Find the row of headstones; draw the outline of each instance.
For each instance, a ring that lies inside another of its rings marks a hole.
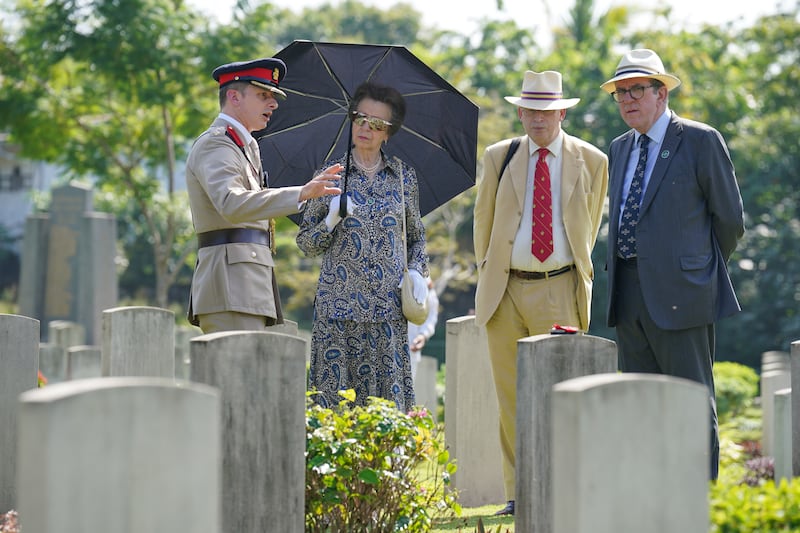
[[[85,392],[84,387],[103,389],[103,394],[114,394],[106,390],[112,386],[101,380],[90,386],[91,377],[146,376],[164,378],[176,377],[202,381],[208,378],[208,372],[198,368],[189,339],[199,337],[199,329],[176,328],[173,335],[174,318],[169,310],[145,307],[127,307],[105,311],[103,319],[103,348],[85,346],[82,328],[79,324],[63,321],[50,323],[48,333],[50,343],[39,343],[39,321],[15,315],[0,315],[0,428],[0,507],[6,511],[15,506],[17,485],[20,479],[39,479],[38,472],[34,476],[18,474],[17,467],[21,462],[17,456],[17,450],[29,450],[29,466],[45,464],[35,458],[42,448],[18,444],[17,403],[17,395],[36,387],[36,369],[41,368],[39,356],[52,354],[49,375],[56,378],[45,389],[49,394],[72,395],[63,391],[61,385],[74,385],[76,390]],[[428,400],[434,413],[436,400],[435,380],[436,359],[424,355],[417,372],[418,383],[431,389]],[[302,343],[298,351],[302,365],[302,384],[292,390],[305,391],[305,365],[308,356],[307,343],[301,339]],[[288,323],[270,329],[276,333],[299,334],[295,323]],[[144,397],[154,388],[154,384],[141,384]],[[243,411],[249,400],[232,398],[231,402],[241,405]],[[257,356],[258,350],[242,348],[242,352]],[[98,431],[78,431],[79,435],[97,435]],[[118,384],[127,390],[130,395],[131,383]],[[55,442],[70,442],[62,434]],[[115,423],[106,421],[100,426],[115,427]],[[253,412],[255,419],[264,419],[260,413]],[[276,410],[275,404],[268,404],[271,412]],[[53,428],[39,428],[50,434]],[[81,425],[69,423],[68,427],[77,428]],[[301,412],[297,420],[305,421]],[[240,383],[230,390],[239,390]],[[124,424],[131,417],[123,416]],[[264,402],[260,402],[257,410],[263,407]],[[242,366],[234,363],[234,369]],[[65,371],[62,376],[57,369]]]
[[[761,454],[774,459],[774,475],[777,483],[783,478],[790,480],[795,476],[800,475],[800,423],[793,425],[793,401],[800,401],[800,397],[793,399],[792,392],[793,384],[800,388],[800,341],[792,343],[791,353],[780,351],[763,352],[761,360],[760,385],[760,394],[759,398],[762,411],[763,430],[762,435]],[[795,405],[794,409],[800,414],[800,405]]]
[[[104,377],[67,381],[36,389],[39,335],[39,321],[15,315],[0,315],[0,428],[0,507],[18,508],[25,533],[136,531],[301,531],[303,527],[305,466],[304,462],[305,414],[306,340],[280,332],[235,332],[198,336],[191,341],[191,382],[172,378],[172,336],[161,335],[171,320],[152,321],[162,310],[152,309],[150,318],[137,308],[124,330],[128,340],[120,338],[119,322],[112,317],[104,328],[103,363]]]
[[[103,376],[101,346],[86,345],[86,333],[83,325],[71,321],[59,320],[48,323],[48,342],[40,342],[39,368],[49,383]],[[417,404],[424,406],[435,415],[437,411],[438,400],[437,379],[438,362],[435,357],[423,355],[418,365],[414,383]],[[189,350],[189,340],[203,333],[200,329],[192,326],[174,326],[174,377],[180,379],[190,379],[191,360]],[[299,330],[297,323],[288,320],[282,325],[271,328],[278,331],[303,337],[309,339],[308,333]],[[151,307],[125,307],[125,311],[129,317],[153,312]],[[113,309],[103,314],[104,319],[118,310]],[[172,316],[171,311],[162,310],[163,316]],[[310,351],[306,350],[306,361],[310,356]]]
[[[517,347],[516,526],[521,531],[559,532],[674,531],[704,531],[708,529],[707,482],[708,462],[708,397],[704,388],[692,382],[660,376],[616,373],[616,346],[612,341],[587,335],[542,335],[520,340]],[[447,322],[445,428],[447,444],[459,464],[452,480],[462,505],[473,507],[496,503],[503,490],[495,393],[491,376],[485,330],[475,326],[473,317],[464,317]],[[791,458],[792,417],[786,391],[776,393],[775,428],[785,457]],[[768,367],[762,375],[762,393],[770,399],[769,387],[780,387]],[[800,363],[800,340],[792,345],[792,365]],[[772,413],[765,414],[765,425],[771,427]],[[795,440],[800,425],[794,423]],[[796,439],[794,449],[800,450]]]
[[[126,377],[76,380],[25,392],[19,397],[18,478],[20,515],[26,532],[189,531],[248,531],[299,531],[303,529],[304,443],[305,340],[281,333],[237,332],[199,336],[190,343],[192,383],[161,378]],[[638,530],[659,531],[694,530],[707,521],[706,393],[700,385],[659,376],[614,375],[615,347],[612,341],[581,335],[533,337],[520,342],[518,435],[517,527],[523,531],[607,531]],[[20,317],[4,320],[20,341],[8,358],[15,369],[35,359],[36,321]],[[470,319],[448,321],[448,343],[475,348],[476,331]],[[465,406],[458,404],[460,384],[447,395],[447,434],[452,423],[462,433]],[[450,447],[463,469],[467,447]],[[131,344],[128,358],[142,356]],[[455,374],[471,361],[459,361]],[[682,509],[678,514],[658,509]]]
[[[702,387],[670,378],[615,374],[616,350],[613,342],[590,336],[542,336],[519,341],[517,522],[522,530],[551,531],[617,530],[636,524],[663,523],[665,530],[693,529],[708,520],[705,500],[707,463],[705,421],[706,399]],[[303,413],[279,405],[294,396],[302,410],[305,387],[305,342],[297,337],[278,333],[231,333],[196,337],[191,344],[191,379],[220,390],[219,429],[222,434],[222,485],[224,522],[241,531],[242,519],[268,527],[281,523],[260,512],[271,488],[278,487],[285,498],[293,493],[282,479],[304,479],[302,455],[295,452],[303,447]],[[38,515],[58,491],[42,483],[69,485],[62,490],[73,516],[86,514],[97,501],[95,489],[82,502],[76,482],[86,486],[86,474],[125,470],[118,462],[124,458],[136,466],[130,472],[173,471],[182,467],[170,451],[167,461],[154,461],[162,439],[174,437],[171,429],[184,427],[170,417],[187,418],[188,413],[174,414],[184,401],[158,402],[151,407],[170,419],[155,430],[143,425],[141,415],[120,416],[109,397],[88,400],[101,415],[117,414],[113,422],[105,419],[89,429],[72,420],[62,411],[80,403],[73,398],[98,390],[165,387],[158,383],[111,383],[106,380],[83,380],[26,392],[20,412],[24,418],[26,400],[31,402],[30,411],[47,413],[20,424],[19,456],[20,474],[20,495],[29,494]],[[490,457],[498,458],[493,473],[499,475],[499,453],[469,457],[481,448],[480,437],[488,434],[495,443],[496,411],[481,421],[495,394],[482,366],[489,359],[479,350],[486,342],[471,316],[447,322],[447,355],[446,440],[460,467],[454,481],[463,505],[471,505],[475,490],[491,481],[491,474],[472,486],[467,485],[471,469],[492,468]],[[24,317],[4,317],[0,321],[1,339],[18,339],[3,346],[3,395],[15,377],[35,375],[35,365],[21,372],[34,359],[38,331],[26,326]],[[102,501],[103,508],[125,511],[131,499],[139,509],[138,492],[159,493],[131,483],[131,491]],[[179,447],[189,459],[195,457],[185,449],[214,439],[187,431]],[[669,503],[685,512],[663,516],[640,498]],[[279,371],[286,363],[267,371],[267,356],[279,362],[288,357],[294,361],[293,379]],[[302,524],[302,482],[298,502],[277,504],[282,516],[295,509]],[[102,453],[115,440],[104,433],[110,428],[120,438],[126,453]],[[151,336],[154,325],[143,319],[144,331],[131,324],[125,329],[132,337]],[[128,346],[128,357],[141,358],[147,343],[110,342]],[[144,440],[158,448],[149,451],[137,459],[130,453],[133,445]],[[294,440],[284,436],[270,446],[255,439],[279,436],[299,424]],[[266,465],[278,465],[284,476],[259,470]],[[91,450],[84,461],[75,459],[77,448]],[[299,470],[290,468],[289,456],[299,455]],[[192,384],[170,385],[168,389],[192,390]],[[76,417],[87,420],[87,407],[81,406]],[[245,489],[229,486],[233,480],[249,485]],[[27,492],[21,489],[34,481],[40,485]],[[145,484],[151,477],[131,474]],[[213,406],[203,420],[216,417]],[[198,477],[182,474],[194,485]],[[493,498],[502,493],[502,479]],[[34,385],[23,381],[23,392]],[[127,512],[114,512],[116,516],[130,517]],[[205,474],[213,485],[214,472]],[[130,400],[135,407],[146,400]],[[86,446],[87,439],[100,445]],[[173,501],[161,494],[160,501]]]

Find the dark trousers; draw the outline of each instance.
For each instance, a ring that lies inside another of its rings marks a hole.
[[[650,317],[643,300],[636,262],[617,259],[615,305],[619,371],[625,372],[655,373],[688,379],[705,385],[709,393],[711,418],[710,439],[710,478],[715,481],[718,477],[719,455],[719,441],[713,373],[715,342],[714,325],[710,324],[692,328],[676,330],[666,330],[657,326]]]

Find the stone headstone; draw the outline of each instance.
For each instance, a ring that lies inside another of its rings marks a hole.
[[[73,346],[67,349],[66,360],[67,372],[67,380],[72,380],[102,377],[101,349],[97,346],[83,345],[81,346]]]
[[[792,470],[792,388],[785,388],[775,392],[773,396],[774,406],[774,431],[772,440],[774,453],[774,478],[777,485],[783,477],[789,481],[793,479]]]
[[[792,436],[792,472],[794,476],[800,476],[800,394],[793,394],[791,399],[792,407],[791,406],[792,420],[791,428]],[[791,386],[792,390],[800,390],[800,340],[796,340],[791,343],[790,359],[791,375]]]
[[[416,404],[423,406],[433,415],[434,420],[437,420],[438,403],[437,384],[437,379],[438,363],[435,357],[422,355],[418,364],[414,384]]]
[[[69,371],[68,350],[74,346],[85,345],[86,339],[85,327],[81,324],[66,320],[55,320],[47,323],[48,335],[47,333],[48,342],[40,345],[40,368],[50,384],[61,382],[69,379]]]
[[[709,410],[708,393],[704,386],[687,380],[654,374],[621,374],[613,373],[571,379],[555,385],[552,394],[552,478],[553,527],[520,530],[559,533],[609,533],[632,532],[663,533],[708,531],[708,428]]]
[[[446,327],[445,363],[445,441],[451,457],[457,461],[458,468],[451,478],[451,485],[459,494],[459,501],[462,506],[471,507],[502,503],[504,499],[504,484],[502,472],[497,400],[488,351],[488,343],[485,329],[475,326],[475,316],[464,316],[447,320]]]
[[[191,363],[190,352],[190,340],[197,336],[202,335],[202,330],[194,326],[176,326],[174,331],[175,339],[175,375],[176,379],[190,379],[190,367]]]
[[[93,211],[92,188],[85,186],[71,184],[53,189],[49,213],[33,215],[26,222],[21,267],[19,305],[21,314],[38,319],[45,324],[55,320],[66,320],[82,324],[86,331],[87,341],[93,344],[99,342],[102,310],[116,306],[117,301],[116,246],[116,221],[113,215]]]
[[[37,387],[37,379],[40,326],[39,321],[28,317],[8,314],[0,314],[0,515],[16,507],[16,469],[17,422],[18,418],[17,407],[17,397],[25,391]]]
[[[780,351],[770,351],[762,353],[762,366],[760,380],[760,399],[762,410],[762,455],[774,457],[774,448],[772,440],[774,435],[774,401],[773,396],[777,390],[791,387],[791,361],[789,353]]]
[[[47,338],[49,343],[56,344],[62,347],[65,351],[72,346],[86,345],[86,334],[85,327],[81,324],[66,320],[55,320],[48,323],[48,333]]]
[[[201,335],[190,340],[191,380],[213,386],[221,391],[223,436],[222,511],[224,533],[259,532],[263,531],[300,532],[304,527],[305,460],[305,395],[306,389],[305,342],[298,337],[272,332],[231,331]]]
[[[63,383],[24,393],[20,396],[19,477],[19,513],[25,533],[195,532],[220,533],[220,402],[218,392],[207,386],[161,378],[124,378],[88,379]]]
[[[154,307],[140,306],[131,306],[103,310],[102,376],[147,376],[175,378],[175,356],[174,313],[169,310]]]
[[[38,369],[47,380],[48,384],[52,384],[61,382],[67,380],[67,374],[66,353],[63,347],[57,344],[42,342],[39,345],[39,352]]]
[[[587,375],[616,372],[617,366],[617,351],[615,342],[606,339],[585,334],[567,335],[556,335],[544,334],[521,339],[518,343],[517,372],[516,455],[515,490],[516,495],[515,524],[520,531],[535,531],[539,533],[550,533],[552,529],[552,516],[551,421],[551,398],[553,386],[562,381]]]

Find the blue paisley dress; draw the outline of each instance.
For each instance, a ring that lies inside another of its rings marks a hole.
[[[307,257],[322,256],[320,274],[314,303],[309,388],[316,391],[313,399],[324,407],[334,407],[344,400],[337,391],[351,389],[356,391],[356,405],[364,405],[370,395],[393,400],[399,410],[406,412],[414,406],[415,401],[407,335],[407,322],[402,313],[399,286],[403,271],[402,213],[400,178],[403,182],[408,242],[408,267],[428,275],[428,261],[425,249],[425,230],[420,216],[418,186],[414,169],[396,158],[389,161],[371,179],[357,168],[351,159],[350,172],[347,179],[347,193],[354,210],[328,232],[325,222],[332,196],[313,199],[306,204],[296,242]],[[343,158],[326,164],[340,163],[345,166]]]

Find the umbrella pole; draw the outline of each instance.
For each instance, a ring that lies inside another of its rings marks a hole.
[[[340,199],[339,214],[344,219],[347,215],[347,178],[349,173],[352,145],[352,123],[351,121],[349,131],[348,144],[346,156],[345,172],[342,181],[342,191]]]

